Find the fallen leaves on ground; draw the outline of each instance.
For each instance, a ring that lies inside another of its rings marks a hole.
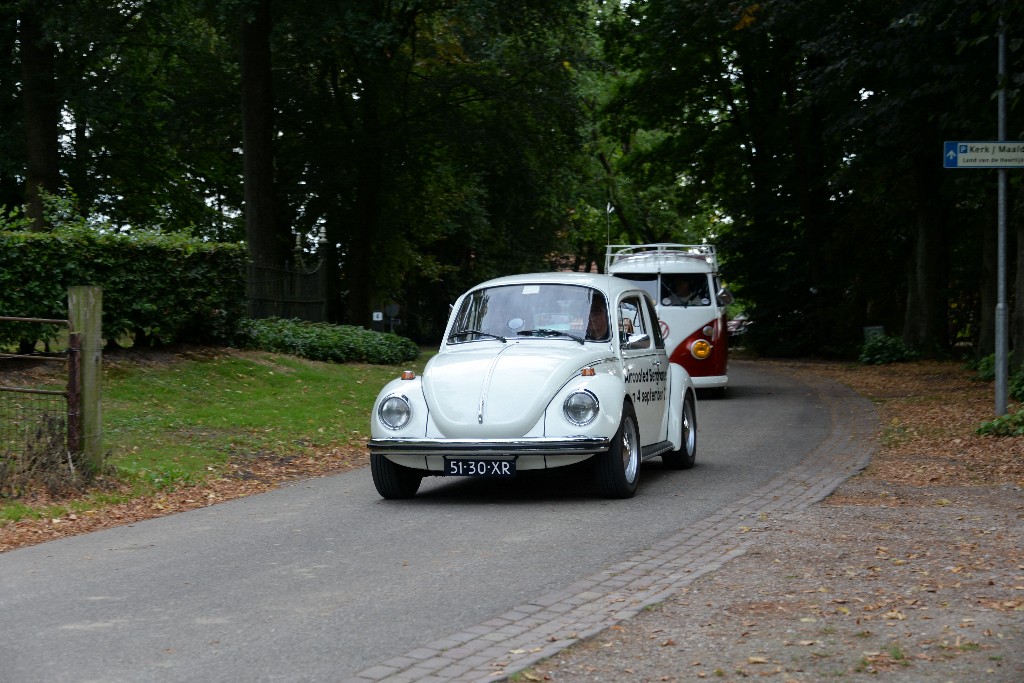
[[[1024,437],[978,436],[976,427],[994,417],[993,382],[979,382],[960,363],[931,361],[870,367],[829,362],[761,361],[796,375],[812,374],[850,386],[875,404],[879,419],[878,446],[867,469],[844,483],[825,501],[760,534],[748,553],[697,580],[674,597],[624,624],[609,647],[596,648],[586,640],[528,670],[534,675],[567,683],[613,679],[627,657],[637,674],[630,680],[735,681],[753,678],[798,682],[839,679],[857,682],[916,683],[923,681],[979,680],[1009,682],[1024,680],[1024,532]],[[751,533],[753,526],[737,526],[737,534]],[[678,644],[672,647],[651,646],[669,639]]]

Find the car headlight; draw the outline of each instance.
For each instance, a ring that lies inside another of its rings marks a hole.
[[[409,422],[411,418],[411,408],[407,398],[403,396],[389,396],[380,403],[378,410],[378,416],[381,423],[386,427],[393,430],[398,430],[406,426]]]
[[[584,426],[590,424],[597,416],[599,412],[599,402],[596,396],[588,390],[574,392],[566,399],[563,405],[563,411],[567,419],[574,424],[578,426]]]
[[[699,340],[694,342],[690,349],[692,356],[701,360],[708,358],[710,355],[713,347],[710,343],[704,340]]]

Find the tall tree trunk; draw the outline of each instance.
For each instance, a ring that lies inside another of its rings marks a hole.
[[[343,310],[341,273],[338,250],[336,246],[340,241],[342,220],[341,211],[330,208],[327,212],[325,224],[326,236],[327,241],[318,252],[318,256],[322,259],[322,268],[324,268],[325,296],[327,301],[326,308],[326,322],[337,324],[346,323],[345,311]]]
[[[1014,208],[1010,215],[1007,238],[1009,246],[1011,234],[1015,236],[1016,247],[1015,252],[1015,268],[1011,267],[1010,253],[1011,249],[1007,246],[1007,278],[1014,274],[1007,286],[1007,291],[1012,293],[1013,306],[1009,316],[1009,347],[1013,352],[1010,357],[1009,367],[1011,376],[1024,367],[1024,183],[1018,185],[1017,197]]]
[[[375,289],[374,248],[376,234],[379,230],[384,174],[376,93],[371,83],[367,83],[363,93],[364,131],[366,142],[359,154],[355,193],[354,223],[344,264],[344,279],[348,295],[346,301],[346,313],[349,324],[370,327],[373,299]]]
[[[985,211],[984,217],[979,228],[981,239],[982,274],[979,294],[978,329],[974,352],[976,361],[995,352],[995,309],[997,301],[997,219],[996,210]]]
[[[273,145],[274,126],[270,36],[272,27],[271,12],[271,0],[258,0],[252,20],[243,19],[241,29],[241,72],[245,225],[248,254],[253,263],[275,267],[283,264],[291,248],[288,231],[280,229],[276,220]]]
[[[19,207],[25,204],[24,194],[25,190],[24,177],[14,169],[21,169],[24,162],[23,156],[26,150],[24,146],[20,149],[9,153],[13,167],[0,172],[0,206]],[[0,15],[0,60],[7,64],[15,64],[18,60],[20,23],[17,16]],[[24,119],[24,107],[22,102],[10,97],[5,97],[0,100],[0,120],[12,122],[12,131],[14,122]],[[0,89],[7,94],[11,89],[11,84],[0,79]]]
[[[944,210],[939,198],[940,177],[941,167],[930,157],[919,155],[914,164],[916,232],[914,249],[910,266],[907,307],[903,335],[904,342],[918,349],[926,356],[936,356],[945,351],[948,345],[947,315],[948,284],[947,279],[948,248]]]
[[[58,141],[60,114],[55,75],[55,45],[43,35],[39,3],[26,3],[20,17],[21,69],[27,163],[25,187],[26,214],[32,220],[32,230],[43,231],[48,230],[43,213],[42,193],[56,194],[60,189]]]

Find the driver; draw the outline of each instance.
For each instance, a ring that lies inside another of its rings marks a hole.
[[[674,284],[674,289],[669,296],[664,298],[663,305],[684,306],[699,304],[703,303],[700,293],[691,290],[691,284],[688,278],[684,277],[679,277]]]
[[[595,293],[590,309],[586,337],[587,340],[605,341],[609,338],[609,326],[607,306],[604,297]]]

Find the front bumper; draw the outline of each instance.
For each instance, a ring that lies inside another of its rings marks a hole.
[[[612,440],[604,437],[577,436],[553,438],[547,437],[515,439],[448,439],[387,437],[371,439],[368,444],[370,452],[388,456],[525,456],[590,455],[608,451]]]
[[[694,387],[699,389],[716,388],[726,387],[728,384],[728,375],[702,376],[691,375],[691,379]]]

